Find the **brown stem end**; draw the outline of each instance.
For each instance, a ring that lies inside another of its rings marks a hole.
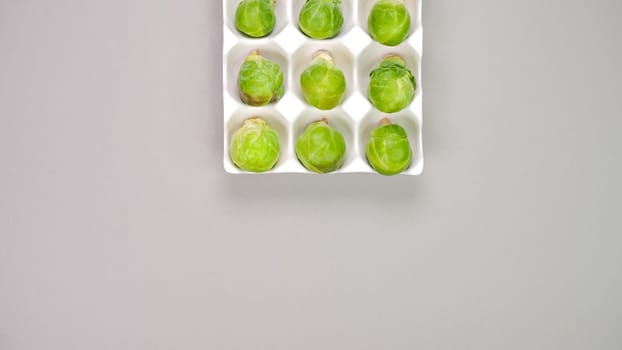
[[[333,58],[330,52],[326,50],[319,50],[314,53],[313,52],[312,59],[314,60],[318,58],[321,58],[329,62],[333,62],[334,59]]]

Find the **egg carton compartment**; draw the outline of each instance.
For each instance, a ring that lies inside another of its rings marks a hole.
[[[377,0],[358,0],[358,4],[357,19],[356,17],[357,23],[364,32],[368,34],[368,16],[373,6]],[[411,17],[411,24],[409,33],[409,37],[412,37],[413,33],[417,32],[421,27],[422,24],[420,15],[421,11],[421,1],[414,1],[404,0],[407,6]]]
[[[393,47],[388,47],[372,41],[361,53],[358,58],[357,85],[357,90],[363,92],[367,97],[367,91],[370,80],[370,73],[380,64],[384,57],[391,55],[397,55],[401,57],[414,76],[416,81],[415,99],[421,92],[420,83],[421,77],[419,68],[420,56],[412,46],[406,43]]]
[[[415,114],[410,109],[404,110],[394,114],[388,114],[372,109],[361,121],[358,125],[358,133],[357,138],[359,153],[363,164],[365,165],[367,172],[373,172],[372,167],[367,163],[365,152],[369,138],[372,132],[381,122],[385,117],[393,124],[398,124],[406,130],[412,151],[412,162],[408,169],[403,172],[404,175],[420,175],[423,169],[423,155],[421,131],[421,118]]]
[[[240,1],[224,0],[223,12],[223,23],[229,31],[238,37],[238,39],[261,40],[269,39],[276,36],[285,28],[290,24],[290,11],[291,0],[276,0],[274,9],[276,17],[276,23],[272,32],[267,37],[258,39],[248,37],[238,32],[235,26],[235,16],[237,7]]]
[[[285,173],[290,172],[296,168],[296,164],[291,162],[292,156],[291,150],[287,145],[289,144],[291,123],[277,110],[273,107],[268,106],[262,107],[250,107],[244,106],[237,109],[228,119],[225,124],[225,144],[230,144],[232,136],[237,130],[241,128],[245,120],[254,117],[259,117],[265,120],[278,134],[281,141],[281,153],[275,167],[270,171],[274,173]],[[248,173],[237,168],[230,159],[227,146],[224,165],[227,172],[237,174]]]
[[[344,37],[356,24],[356,18],[350,15],[354,13],[354,7],[356,0],[341,0],[341,7],[343,15],[344,20],[342,28],[339,34],[335,37],[327,40],[337,41],[341,41]],[[290,8],[291,10],[289,20],[298,31],[298,22],[299,14],[306,1],[302,0],[287,0],[291,4]],[[327,41],[325,40],[315,40],[305,36],[305,40],[314,41]]]
[[[275,13],[277,18],[275,28],[268,36],[257,39],[248,37],[238,32],[235,27],[235,11],[241,0],[224,0],[223,13],[224,36],[223,43],[224,158],[224,170],[233,174],[250,174],[234,166],[229,155],[229,147],[233,133],[242,126],[244,120],[254,117],[262,117],[278,132],[281,144],[280,158],[272,170],[262,174],[281,173],[316,174],[303,167],[296,157],[295,148],[296,140],[310,123],[327,118],[330,125],[342,133],[346,142],[347,150],[345,164],[332,174],[357,173],[376,173],[367,162],[365,153],[366,145],[372,130],[379,125],[382,118],[388,118],[392,123],[400,125],[407,131],[413,154],[412,165],[401,175],[420,175],[423,169],[422,110],[423,91],[421,70],[423,31],[421,16],[421,0],[404,0],[411,16],[411,30],[406,40],[398,46],[385,46],[372,40],[367,31],[367,16],[376,0],[342,0],[341,5],[345,23],[336,38],[324,40],[314,40],[304,35],[298,28],[298,14],[306,0],[276,0]],[[384,57],[391,54],[400,55],[414,75],[417,83],[414,100],[406,109],[392,114],[383,113],[374,108],[367,97],[367,88],[371,71],[377,67]],[[281,99],[267,106],[258,107],[248,106],[241,101],[238,88],[238,74],[243,61],[254,51],[258,51],[261,56],[279,65],[283,73],[285,93]],[[315,54],[320,51],[328,51],[337,66],[343,71],[346,81],[346,90],[342,103],[332,110],[320,110],[306,103],[300,84],[300,75],[311,63]]]
[[[326,118],[329,126],[339,131],[345,139],[347,152],[344,164],[340,169],[330,174],[348,173],[360,168],[360,166],[357,161],[358,149],[356,141],[356,124],[352,118],[340,107],[327,111],[321,111],[311,107],[307,107],[299,114],[294,122],[292,131],[293,141],[291,145],[291,152],[295,157],[295,145],[296,141],[303,133],[309,124]],[[299,168],[300,172],[308,172],[299,162]]]
[[[356,89],[354,82],[354,78],[355,58],[351,51],[344,45],[341,42],[335,41],[324,43],[320,41],[313,41],[305,43],[296,50],[292,55],[291,62],[292,66],[291,83],[292,91],[302,102],[306,104],[300,83],[300,77],[303,72],[312,62],[315,55],[323,51],[328,52],[332,57],[335,63],[342,71],[345,77],[347,83],[344,97],[344,101],[348,99]]]

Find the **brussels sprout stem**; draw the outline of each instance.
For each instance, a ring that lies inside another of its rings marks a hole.
[[[323,50],[318,50],[313,54],[312,59],[315,59],[313,60],[320,58],[332,63],[334,60],[329,51]]]
[[[387,60],[394,61],[403,65],[405,65],[405,62],[402,57],[396,54],[388,54],[384,56],[383,60]]]
[[[245,60],[250,61],[255,61],[261,59],[262,59],[262,57],[259,52],[258,50],[253,50],[246,58]]]
[[[389,119],[385,117],[386,118],[384,118],[380,121],[380,125],[382,126],[386,125],[390,125],[391,123]]]
[[[323,116],[317,123],[318,123],[326,125],[328,124],[328,120],[327,117]]]
[[[254,124],[266,124],[265,120],[264,120],[260,117],[252,117],[244,121],[244,126],[250,126]]]

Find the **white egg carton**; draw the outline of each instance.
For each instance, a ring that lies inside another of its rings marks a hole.
[[[422,124],[422,90],[421,67],[423,33],[421,13],[422,0],[404,0],[411,16],[411,32],[406,42],[394,47],[384,46],[372,40],[367,31],[367,18],[375,0],[342,0],[341,4],[344,18],[343,28],[337,37],[327,40],[314,40],[307,37],[298,29],[298,14],[306,0],[277,0],[275,8],[277,19],[275,29],[268,37],[257,39],[245,37],[236,30],[234,20],[236,8],[241,0],[224,0],[223,76],[224,96],[224,168],[228,173],[247,174],[233,164],[229,156],[229,146],[233,133],[242,126],[244,120],[256,116],[262,117],[278,132],[281,142],[281,156],[275,167],[269,173],[297,173],[316,174],[304,168],[297,158],[294,150],[296,140],[310,123],[327,116],[330,125],[340,131],[346,140],[347,150],[346,160],[342,168],[331,174],[356,173],[376,173],[366,161],[365,148],[371,132],[386,116],[392,123],[401,125],[407,132],[413,153],[413,163],[402,175],[420,175],[423,169]],[[401,56],[414,75],[417,83],[415,98],[409,107],[397,113],[389,114],[378,111],[372,106],[367,97],[367,88],[372,70],[378,66],[384,56],[392,53]],[[313,54],[320,50],[326,50],[331,53],[337,65],[343,70],[347,83],[345,98],[341,105],[330,111],[319,110],[307,104],[303,97],[299,82],[300,74],[311,62]],[[240,100],[237,83],[239,69],[245,58],[254,50],[258,50],[262,56],[280,65],[284,75],[285,94],[278,102],[262,107],[247,106]]]

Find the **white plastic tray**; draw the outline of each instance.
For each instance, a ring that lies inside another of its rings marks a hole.
[[[393,123],[399,124],[407,131],[413,152],[413,163],[402,175],[420,175],[423,169],[422,124],[422,86],[421,67],[423,32],[421,14],[422,0],[404,0],[412,18],[411,33],[406,42],[394,47],[384,46],[372,40],[367,31],[367,16],[376,0],[341,0],[344,22],[342,30],[337,37],[327,40],[313,40],[301,33],[297,26],[297,18],[305,0],[277,0],[275,9],[277,18],[275,29],[268,37],[257,39],[247,38],[237,31],[234,24],[235,10],[241,0],[224,0],[223,23],[224,27],[223,50],[224,134],[224,167],[227,172],[235,174],[247,174],[232,163],[229,156],[229,146],[232,134],[242,126],[244,120],[256,116],[262,117],[279,133],[281,141],[281,156],[273,170],[267,173],[299,173],[316,174],[305,169],[297,159],[294,150],[295,141],[309,123],[327,117],[330,125],[342,132],[347,144],[347,156],[343,168],[331,174],[356,173],[375,173],[366,161],[365,148],[371,132],[385,116]],[[392,53],[400,55],[416,78],[417,86],[414,100],[408,108],[393,114],[382,113],[373,107],[366,96],[370,73],[386,55]],[[313,53],[319,50],[327,50],[332,54],[337,65],[343,70],[347,83],[346,95],[343,103],[333,110],[323,111],[308,105],[304,100],[299,83],[300,74],[310,64]],[[254,107],[243,104],[239,97],[237,82],[239,68],[246,57],[254,50],[258,50],[261,55],[280,65],[285,77],[285,95],[277,102],[268,106]]]

